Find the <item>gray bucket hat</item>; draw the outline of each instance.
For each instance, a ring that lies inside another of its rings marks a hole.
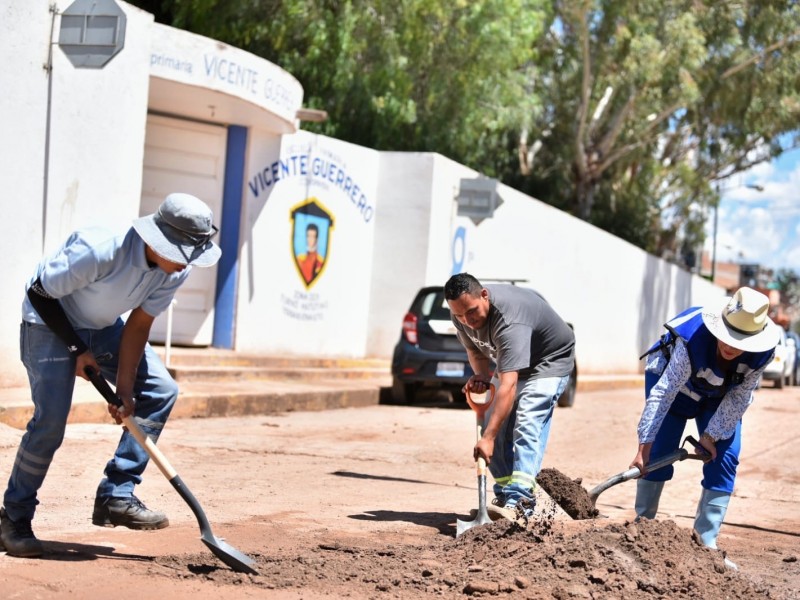
[[[213,215],[209,207],[196,197],[185,193],[170,193],[155,213],[139,218],[133,222],[133,227],[148,246],[161,257],[174,263],[204,267],[213,266],[221,257],[221,249],[210,240],[219,231],[213,224]]]

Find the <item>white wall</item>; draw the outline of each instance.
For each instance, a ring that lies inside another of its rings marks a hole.
[[[5,192],[3,201],[8,219],[0,259],[0,268],[8,285],[0,286],[0,303],[4,316],[0,321],[0,356],[9,359],[0,361],[0,383],[19,384],[27,380],[19,360],[19,325],[24,286],[44,252],[53,251],[74,228],[99,223],[112,228],[128,226],[138,212],[147,99],[149,30],[153,16],[120,2],[127,15],[126,47],[102,69],[75,69],[57,45],[53,46],[52,85],[48,98],[48,79],[43,65],[47,63],[52,16],[48,2],[13,0],[3,8],[4,33],[0,38],[0,50],[6,58],[6,68],[0,70],[0,108],[4,117],[4,133],[0,142],[0,185]],[[53,38],[57,41],[60,19],[56,16]],[[45,169],[45,147],[49,141],[49,164]],[[57,2],[59,12],[71,2]],[[48,99],[50,108],[50,127],[47,131]]]
[[[380,156],[380,179],[378,191],[380,209],[376,213],[370,295],[371,299],[368,315],[369,335],[367,355],[386,356],[398,340],[401,320],[412,300],[415,290],[431,282],[424,266],[430,253],[429,234],[433,229],[431,225],[432,183],[437,155],[429,154],[382,152]]]
[[[3,33],[0,37],[0,52],[5,58],[6,67],[0,70],[0,113],[4,116],[0,141],[0,187],[3,191],[1,203],[5,217],[2,246],[0,253],[0,271],[5,282],[0,288],[0,306],[3,312],[0,329],[0,382],[23,378],[24,372],[18,360],[20,311],[25,281],[30,275],[42,248],[42,221],[45,120],[47,97],[47,79],[42,65],[47,61],[47,38],[49,34],[50,18],[46,3],[16,0],[5,4],[0,14],[4,24]],[[26,28],[12,26],[23,22],[29,23]]]
[[[320,356],[361,357],[366,353],[375,216],[377,212],[376,191],[379,156],[377,152],[336,140],[303,132],[278,138],[252,131],[246,179],[245,206],[235,349]],[[304,234],[299,248],[294,248],[292,211],[311,198],[333,218],[323,270],[308,286],[302,278],[295,261],[295,252],[304,252]]]
[[[663,332],[662,325],[673,314],[693,304],[703,304],[723,294],[722,290],[597,228],[508,187],[499,186],[502,202],[492,218],[476,223],[455,213],[460,178],[475,178],[477,173],[438,155],[383,154],[381,165],[381,211],[377,223],[376,240],[391,239],[401,226],[402,238],[394,237],[396,253],[376,251],[370,354],[389,357],[399,335],[401,321],[417,289],[425,285],[441,285],[455,272],[467,271],[480,278],[522,279],[545,296],[559,314],[575,326],[579,367],[584,372],[635,372],[641,367],[637,357]],[[453,237],[460,226],[466,231],[463,252],[454,257]],[[417,212],[430,214],[430,219],[418,219]],[[431,191],[429,199],[422,195],[428,187]]]
[[[45,246],[48,251],[56,249],[75,228],[93,223],[102,224],[114,229],[124,229],[137,217],[141,193],[141,170],[143,159],[149,74],[149,50],[152,15],[120,2],[128,17],[124,49],[101,69],[77,69],[56,46],[53,52],[53,81],[50,144],[51,155],[48,192],[48,214]],[[71,2],[65,2],[58,7],[63,11]],[[55,37],[59,34],[57,21]]]

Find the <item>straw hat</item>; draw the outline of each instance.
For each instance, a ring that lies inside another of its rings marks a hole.
[[[748,352],[764,352],[772,349],[778,344],[780,335],[778,327],[768,316],[769,300],[765,295],[748,287],[742,287],[731,297],[726,297],[723,302],[703,308],[702,317],[704,324],[717,339],[734,348]]]
[[[139,218],[133,222],[133,227],[148,246],[161,257],[175,263],[186,265],[190,264],[200,267],[213,266],[221,257],[221,249],[210,240],[218,231],[212,221],[212,212],[208,206],[196,197],[183,193],[173,193],[168,195],[156,213]]]

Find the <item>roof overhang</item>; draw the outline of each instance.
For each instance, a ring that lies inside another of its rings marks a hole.
[[[290,74],[271,62],[214,40],[155,23],[151,43],[149,105],[150,110],[194,118],[206,121],[248,126],[281,134],[296,132],[298,111],[302,109],[303,89],[299,82]]]

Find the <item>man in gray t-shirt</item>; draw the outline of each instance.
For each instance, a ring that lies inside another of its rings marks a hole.
[[[450,278],[445,285],[445,295],[458,336],[465,348],[474,374],[464,386],[464,392],[485,393],[494,382],[496,399],[487,413],[482,437],[473,449],[474,459],[483,456],[495,481],[494,488],[495,498],[489,514],[515,520],[520,500],[527,500],[519,507],[528,510],[533,509],[533,494],[547,441],[554,407],[567,384],[574,365],[574,333],[537,291],[506,284],[482,286],[477,279],[464,272]],[[492,361],[497,366],[492,378]]]

